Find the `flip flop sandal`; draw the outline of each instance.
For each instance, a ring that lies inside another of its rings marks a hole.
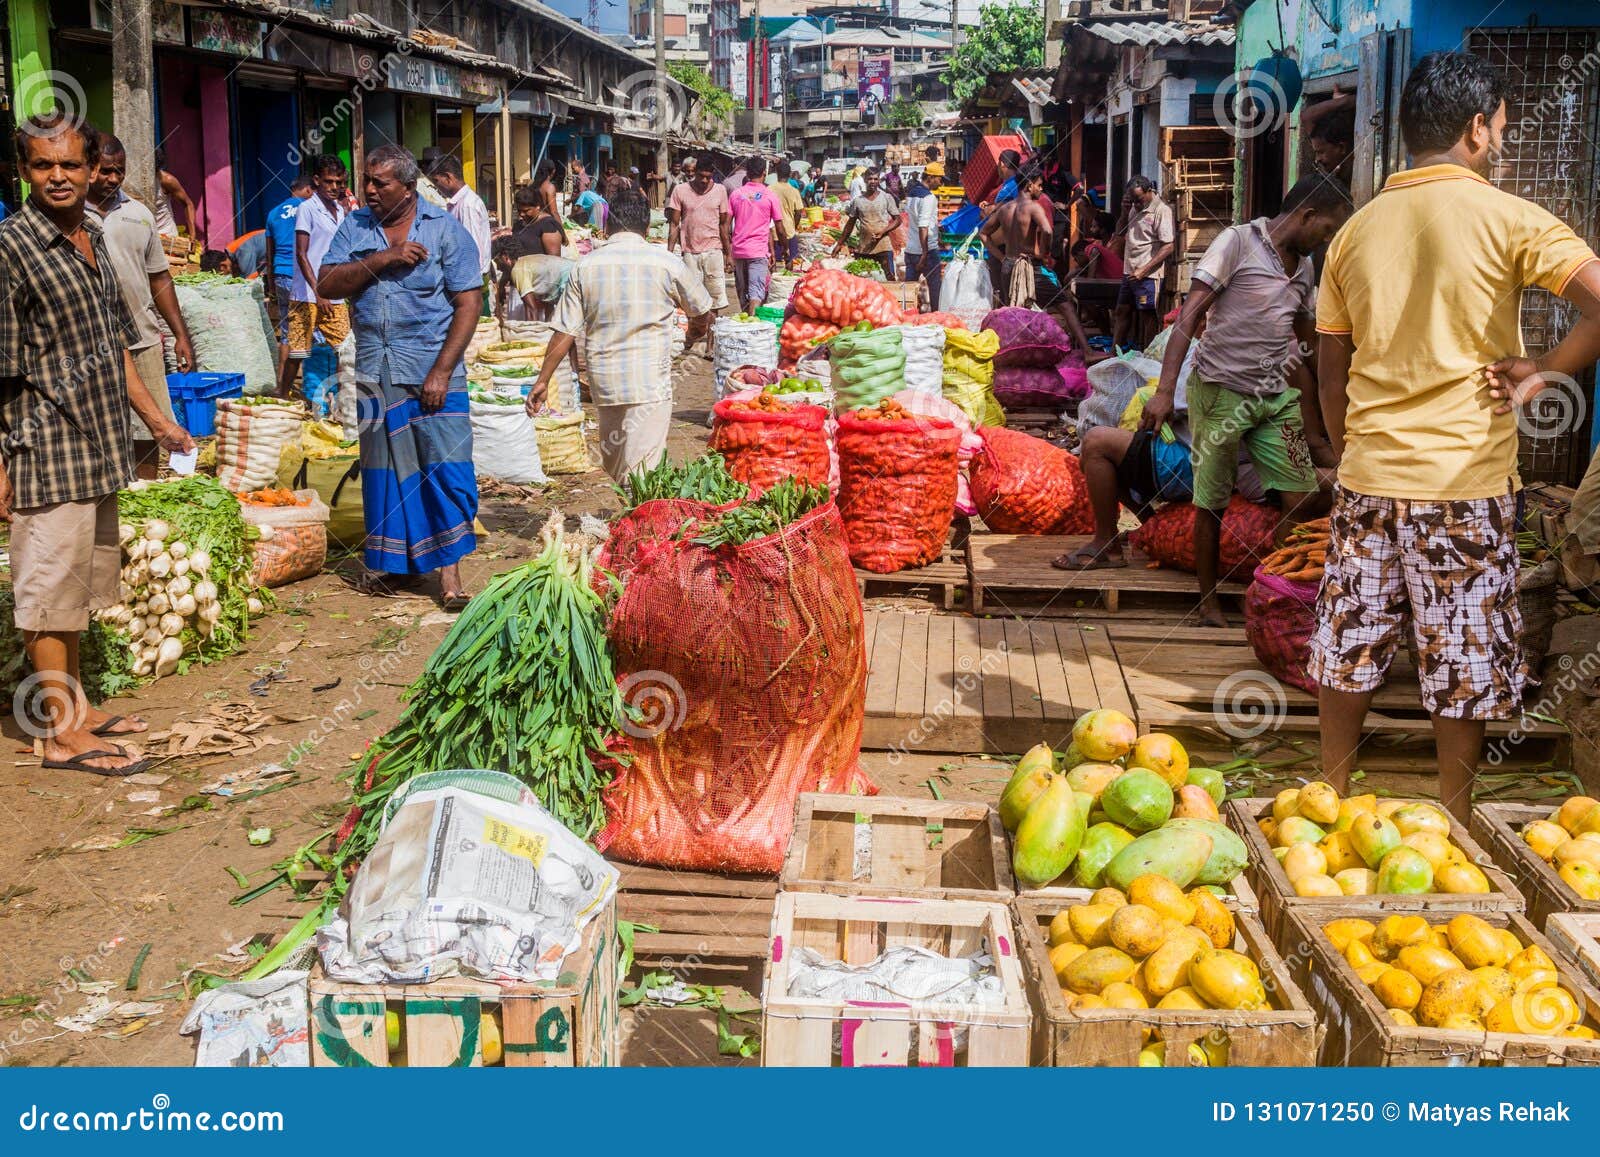
[[[441,606],[445,611],[455,613],[465,609],[473,596],[464,592],[459,593],[441,595]]]
[[[128,758],[128,751],[119,745],[116,750],[94,750],[82,753],[65,760],[44,759],[41,766],[45,769],[82,771],[106,777],[120,778],[139,773],[151,766],[151,760],[142,758],[116,768],[109,768],[90,766],[88,761],[103,758]]]
[[[1118,569],[1127,567],[1126,558],[1117,558],[1101,553],[1090,552],[1087,547],[1077,549],[1069,554],[1064,562],[1060,559],[1052,560],[1051,567],[1065,571],[1083,571],[1101,569]]]
[[[402,597],[409,593],[409,588],[415,585],[415,578],[404,582],[396,581],[400,578],[410,576],[380,576],[369,573],[363,573],[357,576],[344,578],[345,583],[358,593],[372,597],[390,598],[395,597]]]
[[[137,722],[142,724],[145,722],[135,717],[118,715],[112,717],[98,727],[91,730],[91,734],[98,737],[108,738],[116,736],[142,734],[148,731],[148,724],[137,730],[116,730],[117,724],[125,722]]]

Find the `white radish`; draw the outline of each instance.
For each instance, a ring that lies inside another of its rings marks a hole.
[[[134,589],[130,584],[122,580],[119,584],[119,600],[125,604],[131,602],[135,594]]]
[[[142,612],[137,612],[126,624],[127,635],[132,639],[138,640],[144,633],[148,625]]]
[[[171,573],[172,561],[170,555],[163,551],[149,560],[148,565],[150,575],[156,578],[163,579]]]
[[[184,558],[189,552],[189,545],[181,541],[175,541],[168,546],[168,552],[175,560]]]
[[[133,664],[131,670],[132,674],[137,677],[143,677],[151,673],[152,667],[151,663],[146,660],[141,656]]]
[[[269,541],[273,538],[275,533],[272,527],[264,525],[256,527],[259,542],[260,541]]]
[[[180,597],[190,591],[194,581],[184,574],[180,574],[167,582],[165,590],[169,597]]]
[[[147,626],[141,637],[143,642],[148,646],[153,646],[157,644],[165,637],[162,632],[159,623]]]
[[[185,576],[191,568],[191,563],[185,558],[175,557],[172,566],[172,573],[176,576]]]
[[[155,674],[158,678],[174,672],[183,652],[182,645],[178,639],[170,637],[162,641],[158,648],[155,665]]]
[[[126,627],[131,621],[134,616],[132,608],[124,605],[116,608],[116,621],[119,626]]]
[[[147,550],[147,540],[140,538],[133,541],[127,548],[127,554],[130,562],[134,562],[146,556]]]
[[[168,523],[160,519],[151,519],[146,523],[144,536],[147,540],[158,543],[164,542],[172,533]]]
[[[179,597],[174,605],[174,612],[186,618],[195,615],[198,608],[196,601],[192,595],[184,594]]]
[[[207,573],[211,566],[211,557],[204,549],[196,549],[189,555],[190,567],[191,571],[203,575]]]
[[[162,615],[159,621],[159,627],[163,636],[168,638],[180,635],[184,627],[184,620],[180,615],[170,612]]]
[[[196,615],[201,621],[212,624],[220,620],[221,614],[221,608],[219,603],[213,602],[200,607]]]
[[[164,593],[157,593],[152,595],[148,601],[147,609],[149,613],[158,616],[167,612],[171,605],[168,596]]]
[[[247,598],[247,610],[250,615],[258,615],[264,612],[264,605],[259,598],[252,596]]]
[[[205,579],[195,582],[192,593],[197,603],[203,606],[218,601],[218,589],[215,583]]]
[[[129,523],[123,522],[119,524],[119,544],[123,545],[127,545],[134,539],[136,532],[135,528]]]

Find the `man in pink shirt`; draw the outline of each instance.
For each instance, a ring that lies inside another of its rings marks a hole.
[[[771,229],[781,219],[781,204],[776,192],[765,185],[766,163],[761,157],[753,157],[746,164],[746,183],[729,196],[733,227],[731,248],[736,292],[743,312],[751,313],[765,301],[768,290]]]

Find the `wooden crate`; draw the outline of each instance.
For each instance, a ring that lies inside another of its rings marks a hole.
[[[1005,835],[995,810],[983,803],[805,792],[798,800],[796,819],[779,885],[786,891],[820,892],[835,895],[908,896],[1007,903],[1015,891]]]
[[[610,904],[587,925],[580,947],[565,960],[560,976],[549,982],[500,985],[466,978],[446,978],[423,984],[358,984],[329,979],[318,964],[309,981],[313,1066],[390,1067],[384,1014],[391,1009],[400,1014],[408,1067],[480,1067],[479,1027],[482,1010],[499,1009],[505,1067],[608,1067],[620,1063],[616,905]]]
[[[717,974],[757,968],[766,955],[777,881],[771,876],[735,875],[619,864],[620,880],[618,900],[619,919],[656,928],[655,932],[639,931],[634,934],[634,957],[643,967],[668,968],[692,978],[719,979]]]
[[[855,1067],[1019,1067],[1028,1065],[1031,1016],[1009,911],[1004,904],[929,899],[833,896],[785,891],[777,897],[763,991],[762,1062],[767,1067]],[[791,963],[797,950],[811,947],[825,958],[853,964],[868,964],[890,947],[917,945],[948,956],[964,956],[982,950],[992,957],[1006,995],[1002,1007],[979,1009],[930,1003],[850,1003],[788,996]],[[956,1050],[957,1029],[965,1031],[965,1046]]]
[[[968,569],[964,552],[953,547],[945,547],[940,560],[922,567],[910,568],[886,574],[869,571],[859,567],[853,568],[859,592],[863,599],[884,593],[884,588],[892,588],[895,595],[907,595],[919,588],[926,588],[944,610],[955,610],[958,594],[964,596],[968,581]]]
[[[1101,1009],[1071,1010],[1050,964],[1047,934],[1051,919],[1064,907],[1063,898],[1075,903],[1087,902],[1092,892],[1078,888],[1060,899],[1039,899],[1031,894],[1017,897],[1013,904],[1022,959],[1034,1008],[1032,1064],[1046,1067],[1135,1066],[1144,1040],[1143,1028],[1155,1028],[1166,1043],[1167,1067],[1188,1066],[1187,1045],[1219,1033],[1229,1042],[1229,1066],[1306,1066],[1315,1064],[1319,1040],[1316,1017],[1256,918],[1251,913],[1234,911],[1236,933],[1233,948],[1257,961],[1272,1008],[1267,1010],[1209,1010]]]
[[[1302,907],[1288,915],[1298,952],[1284,951],[1296,964],[1294,976],[1325,1028],[1319,1063],[1326,1066],[1586,1066],[1600,1066],[1600,1042],[1513,1034],[1460,1031],[1398,1025],[1320,929],[1322,922],[1333,915]],[[1492,926],[1510,928],[1524,945],[1537,943],[1555,962],[1563,984],[1586,1006],[1588,1023],[1600,1027],[1600,992],[1563,958],[1558,949],[1517,912],[1479,912]],[[1379,922],[1393,910],[1369,906],[1348,906],[1335,915]],[[1432,924],[1446,924],[1456,913],[1435,910],[1418,913]]]
[[[1562,953],[1566,960],[1576,965],[1590,983],[1600,989],[1600,912],[1553,913],[1545,929],[1545,935]]]
[[[1454,818],[1450,817],[1450,841],[1487,875],[1492,891],[1486,894],[1447,894],[1298,897],[1256,821],[1271,813],[1272,799],[1260,797],[1235,800],[1227,805],[1225,820],[1244,838],[1251,858],[1247,870],[1260,903],[1261,920],[1277,945],[1286,955],[1294,953],[1283,937],[1294,934],[1285,916],[1286,909],[1303,910],[1319,926],[1354,907],[1382,909],[1387,912],[1438,912],[1446,916],[1467,912],[1486,916],[1493,912],[1522,912],[1523,900],[1515,886]]]
[[[1551,806],[1507,802],[1474,805],[1470,823],[1471,834],[1518,888],[1525,899],[1527,915],[1535,927],[1548,932],[1547,921],[1552,914],[1563,912],[1600,913],[1600,901],[1584,900],[1560,879],[1555,869],[1539,857],[1518,835],[1522,827],[1533,820],[1547,819],[1555,809]]]

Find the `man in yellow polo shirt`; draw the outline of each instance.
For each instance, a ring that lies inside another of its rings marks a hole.
[[[1309,673],[1319,682],[1323,775],[1342,792],[1348,783],[1367,710],[1408,627],[1416,643],[1423,704],[1433,717],[1443,801],[1458,818],[1466,818],[1486,720],[1510,718],[1520,707],[1527,673],[1520,650],[1515,533],[1518,431],[1514,410],[1546,385],[1540,373],[1577,374],[1600,358],[1600,261],[1573,231],[1547,211],[1488,184],[1506,120],[1503,80],[1486,62],[1467,53],[1432,53],[1422,58],[1405,83],[1399,119],[1414,166],[1389,178],[1380,194],[1353,216],[1331,244],[1318,300],[1319,390],[1329,439],[1342,460]],[[1558,347],[1536,360],[1523,357],[1518,318],[1521,289],[1534,284],[1572,300],[1583,316]]]

